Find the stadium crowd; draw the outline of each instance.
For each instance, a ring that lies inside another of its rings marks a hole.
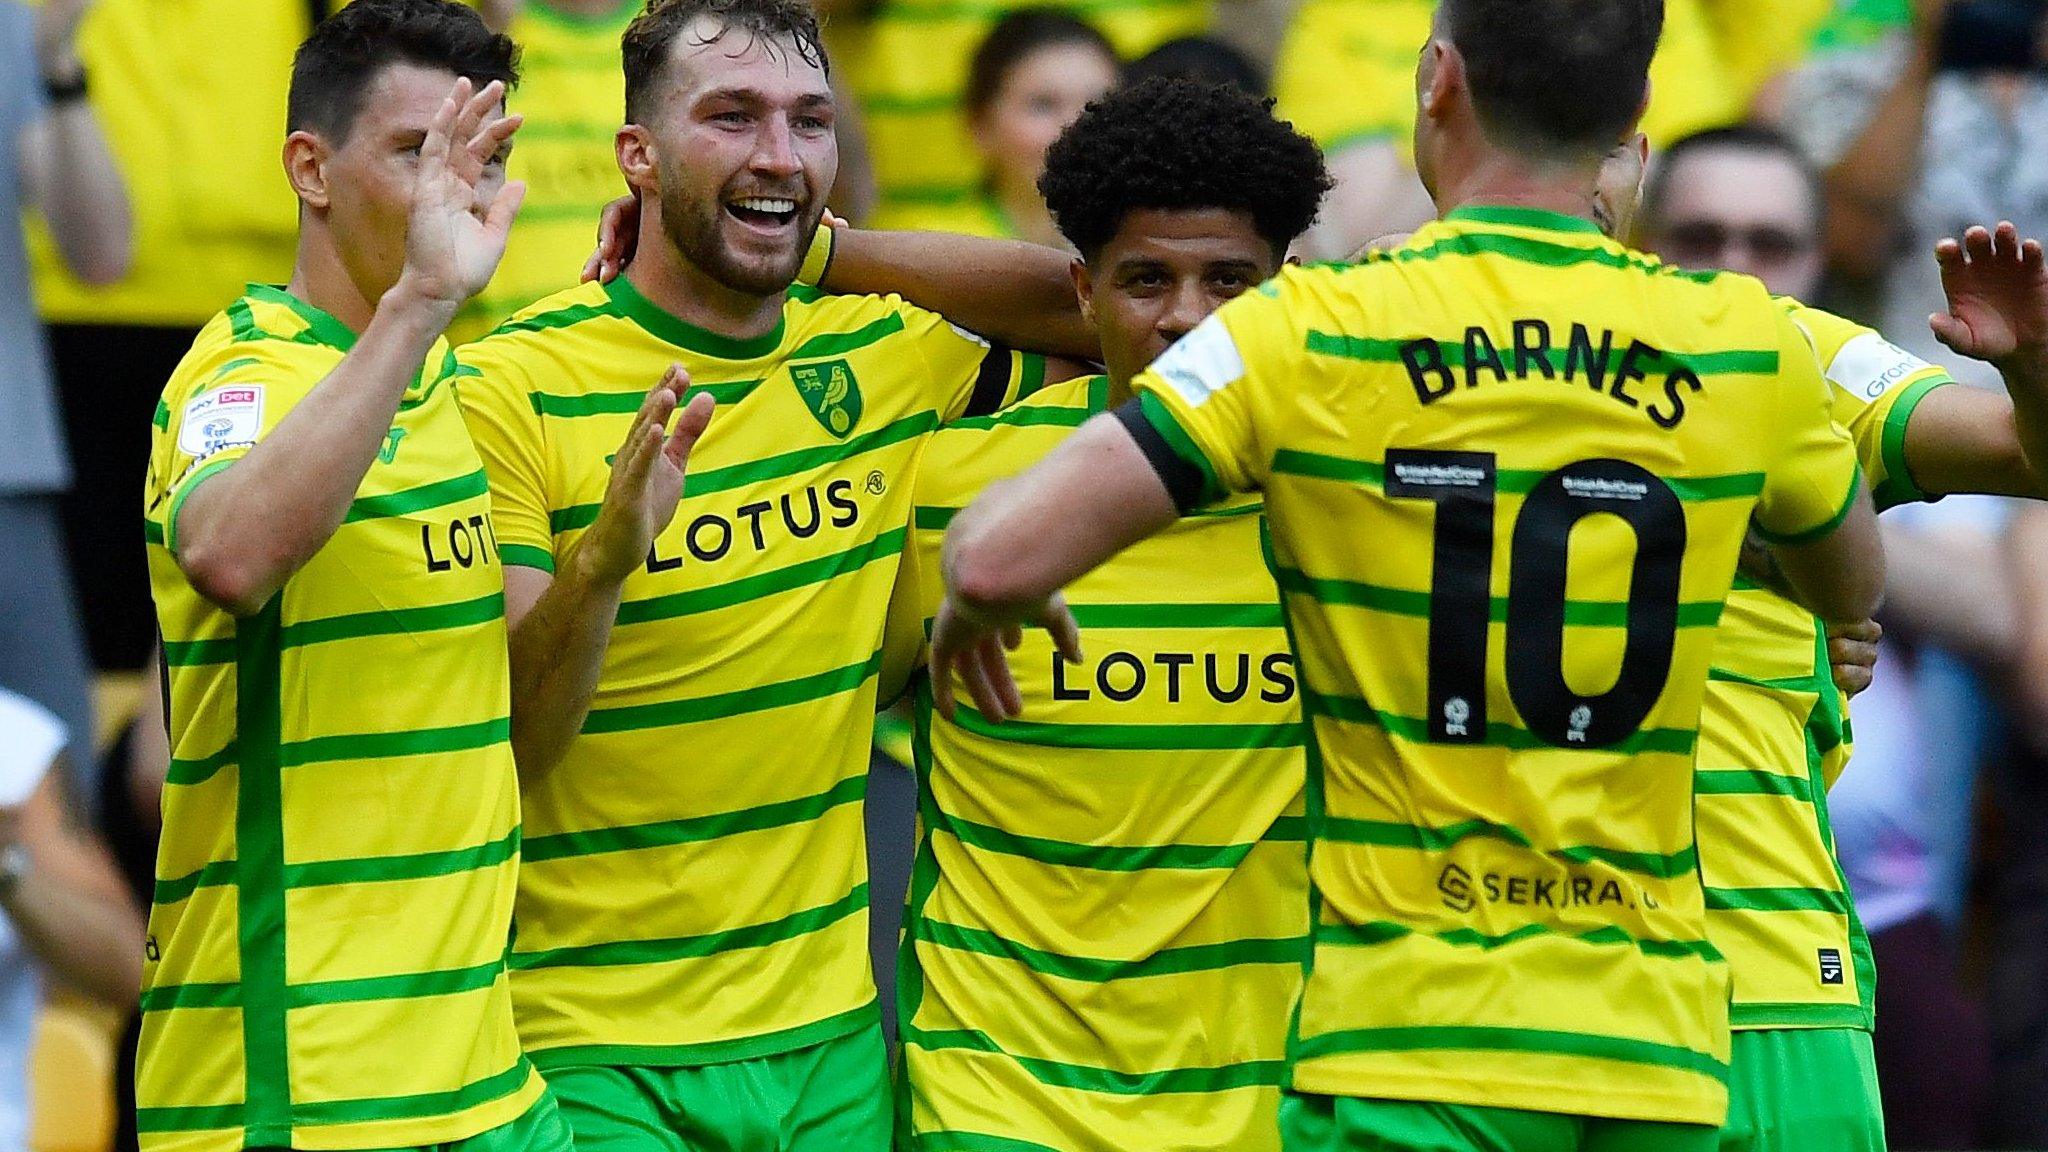
[[[492,484],[422,545],[466,580],[464,599],[334,606],[441,614],[491,596],[471,557],[503,557],[514,711],[505,758],[519,754],[526,863],[510,957],[548,1002],[520,1027],[541,1071],[596,1100],[623,1089],[535,1050],[651,1050],[658,1041],[599,1035],[604,995],[632,997],[646,1038],[668,1029],[739,1061],[749,1036],[874,1015],[831,953],[791,951],[713,972],[674,954],[639,988],[603,986],[565,957],[714,934],[718,909],[675,909],[666,862],[635,882],[578,839],[593,818],[578,790],[642,763],[634,717],[782,687],[720,676],[773,626],[727,621],[747,595],[727,586],[686,606],[620,597],[626,578],[829,526],[896,542],[920,625],[946,598],[927,502],[956,507],[1050,448],[1000,438],[994,411],[1016,401],[1050,427],[1106,402],[1043,386],[1086,375],[1126,399],[1145,365],[1216,306],[1145,320],[1159,344],[1118,346],[1106,288],[1117,218],[1087,230],[1093,190],[1158,175],[1258,217],[1221,300],[1276,274],[1273,246],[1312,263],[1394,248],[1437,215],[1416,168],[1417,50],[1432,38],[1433,0],[1090,0],[1011,8],[1002,0],[817,0],[823,43],[784,43],[785,62],[830,59],[838,158],[823,256],[812,250],[781,324],[833,343],[836,356],[797,380],[827,431],[947,428],[871,474],[867,502],[827,484],[779,497],[746,470],[769,441],[681,465],[710,415],[692,396],[743,399],[760,345],[666,314],[620,272],[647,237],[693,226],[626,192],[688,175],[620,123],[652,123],[667,51],[636,0],[475,0],[483,21],[519,47],[508,121],[486,107],[510,60],[468,68],[458,127],[513,139],[501,176],[524,184],[501,262],[463,266],[441,327],[417,336],[398,413],[436,411],[419,366],[520,386],[466,413]],[[213,420],[276,422],[232,398],[257,353],[318,380],[386,314],[374,296],[338,321],[272,286],[305,279],[303,230],[349,163],[289,133],[314,123],[381,131],[399,85],[337,48],[328,73],[294,73],[294,51],[344,4],[325,0],[0,0],[0,216],[0,349],[0,405],[14,429],[0,471],[0,1152],[213,1147],[156,1134],[226,1059],[191,1047],[136,1100],[136,1044],[194,1045],[174,1021],[236,1003],[182,988],[139,1004],[150,905],[207,900],[204,872],[260,850],[166,728],[220,687],[204,613],[163,593],[176,563],[146,554],[135,514],[148,491],[152,531],[180,536],[187,573],[251,535],[304,553],[270,576],[222,563],[191,579],[207,600],[259,606],[361,506],[352,480],[330,513],[288,453],[238,455],[245,487],[195,486],[162,470],[194,458],[191,372],[228,387]],[[1877,629],[1837,632],[1834,671],[1854,720],[1796,752],[1801,766],[1853,747],[1837,785],[1804,798],[1825,813],[1846,888],[1795,911],[1867,930],[1875,963],[1875,1069],[1894,1149],[2048,1149],[2048,647],[2048,505],[1937,486],[1907,471],[1909,401],[1898,400],[1883,430],[1886,594]],[[1936,243],[2005,220],[2023,237],[2048,237],[2048,5],[2029,0],[1666,0],[1641,131],[1608,158],[1607,197],[1586,212],[1619,239],[1682,270],[1731,270],[1883,334],[1838,350],[1864,367],[2001,394],[2000,372],[1945,347],[1927,318],[1953,308]],[[929,827],[1015,818],[1048,843],[1086,835],[999,788],[918,795],[913,744],[977,738],[932,719],[929,700],[878,720],[826,708],[773,722],[705,710],[668,752],[672,777],[602,814],[611,835],[664,826],[699,754],[770,760],[782,744],[817,744],[846,777],[817,819],[867,853],[803,873],[755,872],[751,846],[719,859],[745,922],[861,903],[889,1043],[903,1020],[940,1080],[959,1056],[932,1036],[1003,1033],[945,998],[966,953],[907,947],[916,978],[896,977],[906,898],[931,898]],[[437,826],[402,842],[414,857],[454,854],[480,837],[508,847],[432,899],[450,921],[513,898],[489,886],[522,840],[511,798],[482,816],[432,799],[425,780],[397,773],[376,810]],[[611,470],[573,467],[615,452],[650,489],[712,481],[758,499],[671,536],[627,516]],[[342,953],[374,877],[291,894],[293,915],[334,921],[313,946]],[[429,465],[432,427],[334,404],[329,429],[390,424],[380,459]],[[649,671],[689,633],[651,630],[663,618],[716,632],[726,647],[676,689]],[[656,389],[669,360],[612,331],[638,324],[734,375]],[[421,665],[345,683],[339,697],[454,696]],[[864,1092],[861,1055],[821,1044],[808,1093]],[[363,254],[334,246],[330,277],[383,275],[420,259],[401,245]],[[731,301],[673,269],[659,286],[740,318],[789,282]],[[167,784],[229,833],[175,832],[158,861]],[[821,681],[866,661],[868,647],[821,650],[779,680]],[[662,983],[739,988],[737,1009],[658,1003]],[[422,1052],[490,1025],[450,1005],[418,1034]],[[914,672],[877,651],[879,689],[832,705],[887,704]],[[1270,839],[1302,813],[1282,796],[1260,826],[1220,833],[1226,843]],[[555,535],[595,523],[580,550],[594,576],[549,555]],[[779,192],[745,202],[761,229],[788,227]],[[374,1147],[336,1112],[317,1147]],[[1851,1010],[1867,971],[1820,964]],[[1225,1015],[1288,1000],[1251,979]],[[1237,683],[1294,691],[1294,675],[1253,666]],[[1268,798],[1202,789],[1205,801],[1255,814]],[[375,203],[323,236],[403,218]],[[437,731],[489,721],[444,701]],[[293,425],[300,462],[337,448]],[[1086,323],[1068,314],[1076,285],[1099,294]],[[1196,140],[1179,170],[1152,137]],[[682,412],[673,438],[620,439]],[[489,676],[459,653],[437,667],[449,677]],[[1196,604],[1259,599],[1221,581]],[[891,291],[952,319],[870,303]],[[249,1120],[251,1148],[292,1139]],[[337,985],[357,970],[331,956],[317,970]],[[489,775],[474,747],[445,770]],[[671,1101],[738,1087],[667,1085]],[[1098,138],[1065,134],[1093,104]],[[388,636],[368,661],[412,659]],[[1190,544],[1174,559],[1199,571],[1211,553]],[[1803,686],[1818,717],[1837,687]],[[1023,1140],[921,1147],[1035,1149]],[[305,629],[303,604],[266,626]]]

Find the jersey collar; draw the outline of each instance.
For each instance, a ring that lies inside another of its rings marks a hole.
[[[356,334],[334,316],[303,301],[278,286],[250,282],[246,289],[246,297],[287,308],[307,324],[306,336],[312,341],[332,348],[345,354],[351,350],[357,338]]]
[[[739,339],[723,336],[685,321],[648,300],[621,275],[604,286],[611,304],[619,313],[659,339],[676,346],[715,359],[734,361],[756,360],[771,355],[782,345],[787,320],[779,315],[775,325],[769,332],[755,338]]]
[[[1546,210],[1516,206],[1467,204],[1456,209],[1444,216],[1445,222],[1462,222],[1523,227],[1598,235],[1602,235],[1597,225],[1586,219]]]

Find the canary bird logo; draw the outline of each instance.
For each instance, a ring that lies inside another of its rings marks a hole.
[[[846,360],[832,360],[818,363],[792,366],[791,377],[812,415],[837,438],[845,439],[858,423],[864,407],[857,380]]]

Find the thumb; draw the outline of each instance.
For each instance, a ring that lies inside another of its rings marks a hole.
[[[1937,339],[1950,349],[1967,355],[1970,348],[1974,346],[1974,336],[1969,327],[1951,313],[1936,313],[1929,316],[1930,329]]]
[[[668,458],[679,470],[685,468],[689,457],[695,446],[708,427],[717,404],[711,393],[698,393],[686,404],[677,418],[675,427],[664,448]]]

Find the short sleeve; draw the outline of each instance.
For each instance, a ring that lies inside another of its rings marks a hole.
[[[154,469],[150,517],[170,552],[177,553],[177,520],[183,505],[200,484],[247,455],[332,371],[333,363],[312,363],[312,356],[331,357],[331,352],[302,345],[267,342],[222,343],[180,366],[178,385],[165,395],[162,410],[163,425],[158,450],[161,466]]]
[[[1175,495],[1184,508],[1212,504],[1231,493],[1258,490],[1264,483],[1279,433],[1280,408],[1273,388],[1296,372],[1300,358],[1270,335],[1283,319],[1278,289],[1270,287],[1232,300],[1182,338],[1134,381],[1137,413],[1172,453],[1199,474],[1199,492]],[[1144,447],[1145,435],[1136,420],[1125,420]],[[1160,470],[1171,491],[1177,486],[1166,468]]]
[[[526,373],[488,339],[457,351],[461,366],[457,390],[458,403],[489,480],[493,525],[503,563],[554,572],[555,562],[548,495],[544,427],[532,399]]]
[[[907,304],[898,304],[907,339],[920,350],[932,390],[931,405],[944,422],[994,413],[1037,391],[1045,382],[1045,360],[1039,354],[1016,351],[951,323],[939,315]]]
[[[913,471],[913,511],[884,623],[882,664],[879,676],[878,708],[887,708],[899,698],[926,661],[926,620],[936,614],[943,591],[937,572],[927,570],[926,554],[937,557],[946,526],[934,514],[950,514],[950,510],[919,508],[917,492],[923,489],[923,468],[929,453],[922,449]]]
[[[1933,499],[1912,479],[1906,458],[1906,430],[1912,414],[1930,391],[1956,382],[1948,371],[1890,342],[1876,331],[1822,310],[1795,306],[1790,315],[1811,340],[1822,371],[1832,389],[1835,418],[1848,429],[1855,442],[1861,465],[1879,509]]]
[[[1835,420],[1832,390],[1822,376],[1804,332],[1787,316],[1779,317],[1780,367],[1770,425],[1776,436],[1755,518],[1757,530],[1769,543],[1798,544],[1825,537],[1847,517],[1863,481],[1852,435]]]

